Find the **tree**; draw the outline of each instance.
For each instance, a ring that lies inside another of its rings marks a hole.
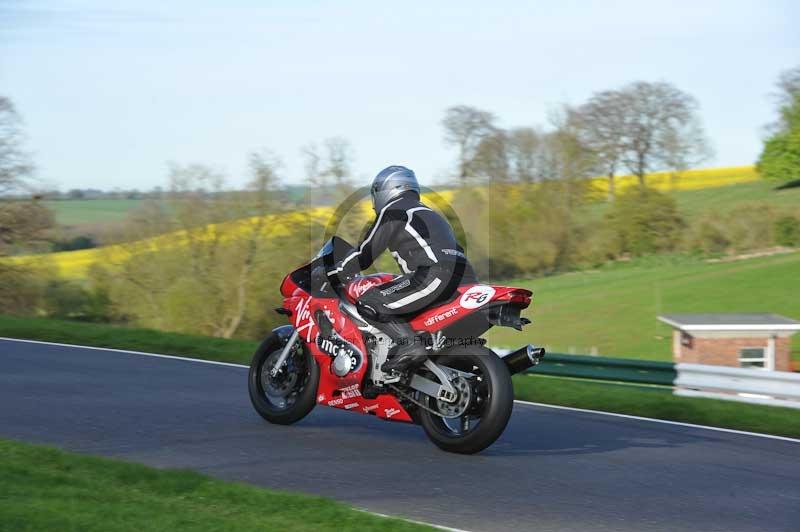
[[[507,131],[497,129],[482,139],[468,165],[474,175],[485,179],[490,186],[460,188],[453,196],[453,208],[459,213],[469,242],[469,255],[479,275],[497,278],[547,273],[571,266],[582,244],[573,216],[577,205],[582,201],[590,169],[588,153],[578,143],[575,131],[568,119],[568,108],[559,108],[552,112],[550,118],[553,128],[545,133],[531,128],[518,128]],[[520,186],[516,184],[537,182],[536,186]]]
[[[245,193],[247,197],[242,199],[242,204],[247,211],[250,202],[256,216],[245,221],[243,234],[239,237],[241,248],[241,261],[235,267],[238,271],[233,280],[232,295],[233,300],[229,307],[227,320],[222,327],[222,337],[231,338],[240,327],[247,311],[248,293],[251,284],[251,276],[256,265],[257,258],[267,221],[266,215],[271,205],[279,179],[277,171],[282,165],[279,159],[267,149],[259,153],[250,153],[251,180]]]
[[[6,254],[15,248],[38,243],[45,240],[47,230],[54,225],[54,214],[39,201],[14,201],[0,202],[0,255]],[[0,195],[24,188],[33,173],[33,165],[28,155],[22,148],[24,137],[21,127],[21,119],[10,99],[0,96]]]
[[[13,190],[21,188],[31,176],[33,171],[33,164],[29,156],[22,148],[24,137],[21,129],[22,121],[15,107],[9,98],[0,96],[0,196]]]
[[[28,248],[32,245],[43,243],[47,239],[49,230],[54,224],[54,217],[52,211],[38,201],[0,201],[0,256]],[[24,136],[21,128],[22,121],[11,100],[5,97],[0,97],[0,196],[24,189],[32,175],[33,164],[28,154],[23,149]],[[19,266],[3,260],[0,264],[0,313],[31,313],[37,310],[44,289],[43,282],[44,272],[39,272],[36,266]]]
[[[350,188],[351,167],[353,155],[353,151],[349,141],[341,137],[331,137],[325,140],[326,155],[327,155],[324,172],[332,178],[335,187],[339,196],[343,196],[349,192]]]
[[[8,254],[16,248],[20,248],[33,244],[41,243],[47,240],[47,232],[54,224],[54,217],[52,211],[37,201],[9,201],[0,203],[0,256]]]
[[[567,105],[551,110],[549,119],[554,129],[548,133],[546,143],[548,155],[549,174],[551,179],[557,179],[573,184],[569,189],[573,195],[575,191],[582,197],[586,183],[586,178],[591,176],[593,172],[594,157],[581,142],[575,116],[577,111]]]
[[[306,201],[309,205],[316,204],[325,204],[327,199],[328,179],[323,169],[323,157],[317,144],[312,141],[302,147],[300,151],[301,157],[303,161],[305,181],[307,186],[305,194]]]
[[[542,153],[544,145],[541,133],[530,127],[519,127],[508,132],[507,145],[507,153],[509,168],[512,178],[516,181],[524,183],[531,183],[539,179],[542,173],[543,153]]]
[[[276,289],[283,275],[307,257],[310,232],[301,214],[293,217],[290,224],[274,217],[279,205],[274,195],[280,161],[266,150],[249,155],[251,177],[246,191],[232,192],[224,189],[224,175],[204,165],[173,165],[171,169],[170,218],[161,217],[158,213],[147,219],[143,230],[144,234],[161,233],[156,238],[132,240],[118,246],[116,251],[107,251],[106,268],[98,267],[91,273],[95,283],[107,292],[116,311],[140,325],[176,331],[226,337],[259,335],[273,318],[267,311],[278,303],[279,296]],[[159,220],[164,224],[159,232],[152,226]]]
[[[480,277],[499,278],[508,278],[548,273],[571,266],[574,228],[573,217],[575,210],[570,207],[568,194],[564,194],[564,188],[570,186],[567,182],[556,180],[541,183],[535,186],[518,186],[495,182],[491,187],[466,187],[454,191],[452,204],[464,229],[470,260]]]
[[[607,90],[595,94],[584,104],[578,108],[576,113],[572,117],[576,124],[579,140],[584,147],[592,153],[597,171],[608,178],[608,197],[610,201],[614,199],[615,193],[615,177],[624,157],[626,147],[624,141],[624,136],[626,120],[626,102],[622,93],[618,91]]]
[[[470,165],[474,158],[482,140],[496,131],[494,123],[496,119],[492,113],[464,105],[459,105],[448,108],[442,121],[443,126],[445,130],[444,137],[445,142],[458,148],[458,174],[462,185],[466,184],[471,171]]]
[[[300,151],[304,162],[304,171],[306,180],[311,187],[317,188],[325,185],[325,178],[322,169],[322,156],[319,151],[319,147],[315,143],[311,142],[302,147]]]
[[[779,111],[794,104],[796,95],[800,93],[800,66],[782,72],[776,84],[777,90],[774,95]],[[781,123],[785,126],[786,122]]]
[[[508,138],[506,132],[502,130],[496,130],[491,134],[484,137],[478,145],[470,162],[469,166],[473,175],[485,182],[492,183],[505,183],[509,181],[510,177],[510,173],[508,147]]]
[[[350,180],[352,173],[353,149],[349,141],[342,137],[330,137],[323,140],[321,149],[317,143],[311,142],[301,148],[301,156],[304,162],[305,177],[309,188],[306,195],[309,203],[328,203],[337,201],[349,194],[352,188]]]
[[[779,121],[773,126],[773,130],[769,137],[765,140],[764,147],[757,163],[758,170],[766,179],[781,180],[792,180],[800,178],[800,66],[782,74],[778,83],[779,91]]]
[[[621,89],[616,97],[624,109],[623,118],[624,128],[621,134],[622,162],[631,173],[637,176],[641,185],[645,185],[645,174],[653,170],[669,168],[677,161],[690,161],[694,164],[698,163],[709,153],[697,113],[698,102],[690,95],[665,82],[635,82]]]
[[[675,200],[667,195],[645,187],[637,187],[627,191],[619,196],[605,217],[605,221],[614,236],[612,250],[617,255],[625,254],[640,255],[670,251],[674,250],[680,241],[682,230],[686,224],[679,214]]]
[[[248,157],[248,163],[251,175],[246,192],[251,195],[250,198],[257,215],[262,215],[270,208],[280,185],[280,179],[277,172],[282,168],[282,162],[272,151],[265,149],[258,151],[251,152]]]
[[[758,170],[765,178],[775,180],[794,180],[800,178],[800,94],[797,94],[792,105],[786,107],[782,113],[782,119],[785,123],[784,128],[772,134],[764,143],[764,147],[757,163]]]
[[[706,140],[701,126],[695,117],[684,124],[665,131],[661,139],[662,160],[664,167],[671,171],[673,183],[681,173],[697,165],[713,156],[713,150]]]

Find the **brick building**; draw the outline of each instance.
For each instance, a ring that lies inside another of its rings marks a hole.
[[[767,370],[792,371],[790,336],[800,330],[800,322],[786,317],[773,314],[753,313],[705,313],[703,314],[666,314],[658,317],[659,320],[673,327],[673,358],[676,363],[690,363],[741,367],[762,368]]]

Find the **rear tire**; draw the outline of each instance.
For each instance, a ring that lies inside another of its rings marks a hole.
[[[473,454],[481,451],[494,443],[504,430],[510,418],[513,407],[513,387],[510,374],[501,359],[492,351],[482,346],[453,348],[436,357],[436,363],[464,371],[473,372],[481,377],[479,386],[482,402],[469,410],[479,421],[473,429],[467,429],[461,434],[456,433],[452,427],[453,421],[463,422],[464,416],[446,421],[441,417],[419,408],[420,421],[427,435],[434,444],[445,451],[462,454]],[[427,398],[427,406],[437,409],[434,398]]]
[[[287,340],[274,333],[264,340],[255,353],[251,362],[248,378],[249,395],[253,406],[258,414],[270,423],[285,425],[293,424],[307,415],[316,406],[316,395],[319,379],[319,368],[310,352],[300,343],[294,354],[290,356],[283,368],[282,380],[277,380],[268,376],[270,365],[266,363],[275,359],[284,347]]]

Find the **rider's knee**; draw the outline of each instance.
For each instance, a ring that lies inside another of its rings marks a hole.
[[[380,321],[380,315],[374,303],[370,301],[366,298],[362,297],[356,301],[356,306],[358,311],[360,315],[369,320],[376,321]]]

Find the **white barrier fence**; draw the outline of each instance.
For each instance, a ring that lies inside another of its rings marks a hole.
[[[731,400],[760,404],[800,408],[800,374],[796,373],[709,365],[676,363],[677,377],[675,384],[675,395],[694,397],[702,397]]]

